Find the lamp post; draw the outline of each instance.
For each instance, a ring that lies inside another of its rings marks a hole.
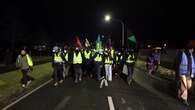
[[[125,37],[124,39],[125,34],[124,36],[125,31],[124,33],[125,27],[125,25],[123,21],[118,19],[113,19],[113,21],[116,21],[120,23],[122,27],[122,37],[121,35],[122,39],[121,37],[122,40],[121,45],[122,43],[122,48],[124,48],[124,41]],[[104,19],[106,22],[110,22],[111,21],[111,17],[108,13],[107,16],[106,14]]]

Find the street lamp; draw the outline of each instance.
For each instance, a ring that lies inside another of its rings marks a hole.
[[[109,22],[111,20],[111,16],[109,15],[105,15],[105,18],[104,18],[106,22]]]
[[[122,27],[122,37],[121,35],[122,39],[122,48],[124,48],[124,32],[125,26],[123,21],[118,19],[113,19],[113,21],[116,21],[120,23]],[[104,19],[107,23],[108,22],[111,20],[111,17],[108,13],[107,15],[105,15]]]

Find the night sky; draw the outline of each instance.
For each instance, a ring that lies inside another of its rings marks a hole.
[[[69,43],[73,41],[75,34],[83,37],[87,36],[88,39],[92,40],[96,39],[97,35],[100,34],[110,35],[113,42],[116,42],[116,44],[120,44],[121,30],[121,25],[116,22],[105,23],[103,20],[104,14],[109,13],[115,18],[119,19],[124,21],[126,26],[126,35],[128,35],[132,32],[134,33],[139,41],[152,41],[150,40],[159,41],[170,41],[174,42],[178,40],[185,39],[193,39],[195,34],[194,29],[195,24],[194,7],[192,2],[182,1],[183,2],[175,1],[171,2],[171,0],[119,0],[115,1],[111,0],[102,0],[104,1],[96,0],[97,1],[91,0],[65,0],[61,1],[55,0],[18,0],[14,2],[6,0],[0,2],[0,34],[1,38],[0,43],[1,46],[6,45],[16,44],[39,43],[45,41],[56,42],[63,41]]]

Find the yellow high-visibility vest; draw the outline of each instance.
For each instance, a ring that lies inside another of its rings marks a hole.
[[[62,63],[63,61],[62,56],[61,58],[61,53],[57,53],[55,54],[54,55],[54,62],[58,63]]]
[[[134,63],[136,61],[132,60],[136,57],[135,56],[130,54],[127,59],[126,62],[127,63]]]
[[[88,54],[86,50],[84,53],[86,59],[90,59],[90,56],[91,52],[89,50]]]
[[[102,56],[101,55],[97,55],[95,59],[93,59],[97,62],[101,62],[102,60]]]
[[[105,64],[111,64],[110,58],[108,56],[105,60]]]
[[[73,59],[73,64],[82,64],[82,57],[80,51],[77,56],[75,52],[74,54]]]
[[[116,56],[116,61],[122,60],[122,56],[118,57],[120,56]]]
[[[33,62],[31,57],[27,54],[26,55],[27,62],[29,66],[33,66]],[[20,61],[20,60],[22,57],[20,54],[17,59],[17,62],[19,65]]]

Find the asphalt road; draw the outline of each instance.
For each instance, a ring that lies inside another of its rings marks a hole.
[[[131,86],[127,85],[121,78],[117,78],[110,82],[108,87],[99,88],[99,83],[94,80],[89,78],[85,78],[81,83],[75,85],[72,78],[68,78],[64,83],[57,87],[54,87],[52,83],[45,86],[29,96],[19,102],[7,110],[114,110],[109,106],[108,97],[112,99],[113,105],[116,110],[193,110],[195,104],[193,102],[190,107],[186,107],[174,98],[167,95],[158,94],[152,90],[149,90],[147,86],[145,89],[145,87],[134,81]]]

